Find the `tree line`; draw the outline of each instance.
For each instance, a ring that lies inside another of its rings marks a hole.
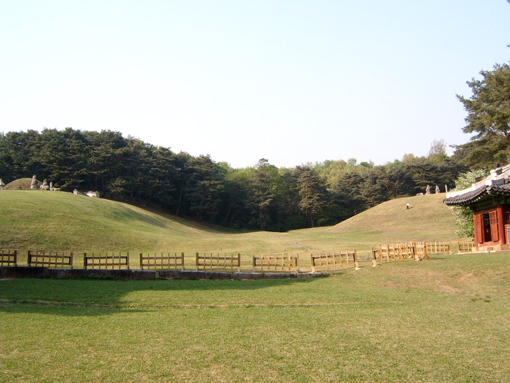
[[[113,131],[83,131],[68,128],[64,130],[48,129],[36,131],[0,133],[0,178],[7,182],[36,175],[39,180],[46,179],[63,190],[70,191],[74,189],[99,191],[103,197],[159,209],[179,216],[239,229],[254,229],[278,231],[335,224],[389,199],[414,195],[425,191],[427,185],[453,188],[455,179],[468,169],[453,157],[447,156],[444,141],[434,142],[428,156],[418,157],[410,154],[399,160],[379,166],[354,159],[307,164],[290,168],[277,168],[264,158],[252,167],[236,169],[223,162],[216,162],[207,155],[193,156],[185,152],[175,153],[169,148],[153,145],[132,137],[123,137],[121,133]]]

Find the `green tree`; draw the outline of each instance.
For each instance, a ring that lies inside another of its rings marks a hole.
[[[174,163],[174,154],[169,148],[157,147],[152,152],[152,156],[150,160],[150,168],[147,181],[148,199],[166,208],[171,208],[175,206],[176,198],[175,194],[177,189],[175,184],[175,180],[177,177],[177,172]]]
[[[473,212],[469,206],[450,206],[455,218],[455,222],[458,229],[456,233],[461,238],[474,236],[473,217]],[[460,175],[455,182],[456,188],[452,191],[460,191],[468,188],[478,180],[487,176],[487,171],[483,170],[475,170]]]
[[[226,171],[212,160],[209,155],[202,155],[190,160],[189,165],[191,172],[191,177],[188,178],[186,188],[187,188],[185,197],[189,204],[191,213],[199,220],[213,220],[219,212],[221,197],[224,190],[224,180]]]
[[[39,135],[40,146],[36,155],[45,170],[40,176],[67,190],[80,186],[88,176],[86,147],[87,149],[87,142],[81,131],[67,128],[61,132],[55,129],[46,129]]]
[[[44,171],[44,167],[40,162],[37,156],[40,150],[40,134],[36,131],[30,130],[26,132],[10,132],[0,135],[0,166],[1,176],[6,183],[10,182],[18,178],[29,178],[34,175],[41,175]]]
[[[258,226],[262,230],[266,230],[272,221],[271,212],[274,207],[274,201],[276,196],[274,178],[277,173],[277,169],[274,165],[270,165],[267,159],[260,159],[252,175],[251,184],[251,190],[252,194],[250,199],[248,202],[251,212],[251,216],[250,224]]]
[[[283,168],[279,170],[276,192],[276,198],[275,202],[276,206],[276,217],[278,228],[277,226],[278,231],[286,231],[306,227],[306,218],[302,213],[302,211],[299,205],[300,198],[298,184],[299,171],[296,171],[298,167],[293,169],[289,168]]]
[[[316,171],[315,171],[309,167],[297,167],[298,177],[298,187],[300,199],[299,204],[300,209],[303,211],[311,227],[315,227],[315,220],[318,214],[321,212],[325,205],[327,200],[326,195],[326,189],[324,184],[319,177]]]
[[[507,163],[510,153],[510,66],[506,64],[496,64],[493,70],[480,72],[482,79],[478,80],[474,79],[467,82],[473,92],[470,98],[457,95],[458,99],[462,102],[468,114],[466,118],[466,126],[462,129],[466,133],[474,134],[470,143],[456,147],[462,151],[462,157],[467,166],[488,167],[497,163]]]
[[[235,228],[239,228],[248,226],[248,222],[250,215],[250,211],[248,207],[248,200],[251,176],[253,169],[249,168],[245,169],[234,169],[227,165],[221,165],[226,169],[225,182],[225,191],[222,200],[222,205],[221,209],[222,215],[220,223]]]
[[[432,144],[427,157],[430,162],[436,163],[438,164],[444,162],[448,157],[446,150],[447,145],[445,141],[443,140],[434,140]]]
[[[90,131],[84,133],[88,143],[87,152],[88,159],[87,164],[89,175],[86,185],[90,189],[99,191],[104,195],[109,192],[112,192],[108,188],[116,178],[122,175],[122,156],[123,150],[128,144],[126,139],[122,137],[122,133],[118,132],[104,130],[100,132]],[[117,182],[122,184],[122,180]]]

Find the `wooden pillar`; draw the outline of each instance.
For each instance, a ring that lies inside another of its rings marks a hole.
[[[474,226],[474,236],[475,244],[477,251],[479,248],[479,244],[483,243],[483,221],[482,214],[480,213],[475,213],[473,214]]]
[[[504,212],[503,207],[500,203],[497,208],[497,215],[499,234],[499,238],[501,245],[507,244],[506,243],[505,229],[504,220]]]

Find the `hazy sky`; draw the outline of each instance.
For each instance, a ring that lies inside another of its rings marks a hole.
[[[149,143],[196,155],[210,154],[214,161],[226,161],[234,167],[253,166],[262,158],[279,167],[291,167],[305,163],[354,158],[381,164],[402,158],[404,154],[426,155],[433,141],[443,139],[448,144],[462,144],[470,139],[462,130],[466,114],[455,94],[471,95],[465,81],[479,77],[479,71],[510,60],[510,4],[505,0],[235,0],[181,0],[55,1],[0,0],[0,131],[41,130],[45,128],[118,131]]]

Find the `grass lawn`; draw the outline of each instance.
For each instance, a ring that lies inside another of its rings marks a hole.
[[[21,279],[0,281],[0,382],[241,382],[269,382],[509,382],[510,371],[510,253],[481,254],[435,256],[431,261],[386,263],[376,268],[366,267],[358,271],[349,270],[331,277],[302,280],[213,281],[138,281]]]

